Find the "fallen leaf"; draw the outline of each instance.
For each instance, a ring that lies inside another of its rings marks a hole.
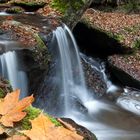
[[[11,137],[6,139],[7,140],[29,140],[27,137],[18,135],[15,135]]]
[[[20,132],[25,134],[26,135],[32,140],[40,140],[41,137],[41,140],[83,140],[83,137],[77,134],[76,131],[71,131],[67,129],[62,126],[56,127],[55,124],[52,123],[49,118],[41,113],[38,117],[33,120],[31,120],[32,128],[31,130],[27,130],[21,131]]]
[[[32,95],[28,97],[24,98],[23,99],[19,101],[20,90],[15,90],[14,92],[7,94],[5,98],[1,100],[0,101],[0,113],[2,116],[0,120],[0,121],[4,126],[9,127],[13,127],[13,122],[17,122],[21,120],[26,116],[26,112],[23,112],[23,110],[27,108],[32,103],[34,99]]]
[[[59,122],[66,128],[72,131],[76,131],[74,130],[76,129],[69,124],[65,122],[61,119],[58,119]]]

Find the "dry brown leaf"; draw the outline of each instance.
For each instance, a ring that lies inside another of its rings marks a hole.
[[[41,140],[83,140],[83,137],[77,134],[76,131],[73,132],[61,126],[57,127],[51,122],[49,118],[45,116],[41,113],[38,117],[33,120],[31,120],[32,128],[31,130],[19,131],[21,132],[28,136],[31,140],[40,140],[41,137]]]
[[[6,139],[7,140],[29,140],[27,137],[18,135],[15,135],[11,137]]]
[[[58,119],[59,122],[66,128],[72,131],[75,131],[75,128],[71,126],[71,125],[66,122],[65,123],[62,119]]]
[[[2,116],[0,120],[1,123],[5,126],[9,127],[13,127],[13,122],[17,122],[24,118],[26,116],[26,112],[23,112],[23,110],[27,108],[32,103],[34,99],[32,95],[28,97],[24,98],[23,99],[19,101],[20,90],[15,90],[14,92],[7,94],[5,98],[1,100],[0,101],[0,113]]]

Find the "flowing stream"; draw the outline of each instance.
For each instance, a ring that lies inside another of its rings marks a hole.
[[[118,104],[104,99],[96,100],[93,96],[94,93],[90,93],[87,88],[85,82],[84,75],[80,61],[79,52],[75,41],[71,32],[65,24],[63,27],[58,27],[53,33],[54,35],[51,46],[54,49],[56,49],[54,57],[56,58],[55,62],[56,68],[56,72],[51,80],[55,82],[52,83],[58,86],[55,91],[57,95],[55,97],[51,95],[49,96],[49,100],[47,100],[48,104],[47,103],[46,110],[51,114],[63,117],[71,118],[81,125],[85,126],[87,128],[91,131],[97,136],[98,140],[140,140],[140,117],[127,111],[121,108],[126,108],[122,105],[124,100],[123,99],[126,93],[124,91],[123,97],[118,99]],[[107,76],[105,74],[105,67],[97,67],[92,65],[91,62],[91,66],[97,70],[100,71],[103,76],[108,88],[108,92],[113,91],[117,88],[112,82],[108,80]],[[131,97],[127,96],[131,101],[132,103]],[[130,111],[132,108],[126,109]],[[55,104],[53,101],[55,98]],[[55,110],[54,112],[54,108],[58,108]],[[133,112],[138,114],[135,111]],[[140,110],[134,109],[138,111]]]

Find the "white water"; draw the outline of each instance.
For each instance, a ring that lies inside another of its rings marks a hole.
[[[74,102],[71,101],[75,99],[69,99],[72,98],[76,98],[80,101],[79,102],[83,103],[87,100],[89,99],[88,90],[87,92],[85,81],[81,64],[80,60],[79,53],[77,46],[72,34],[66,25],[65,27],[64,25],[64,30],[62,27],[58,27],[54,33],[56,37],[58,45],[60,58],[61,62],[60,64],[61,66],[61,70],[60,74],[62,79],[61,80],[61,89],[60,91],[63,96],[64,94],[64,114],[66,115],[70,114],[71,110],[72,110],[76,107],[75,106]]]
[[[1,73],[3,77],[8,79],[11,84],[13,89],[17,89],[17,88],[21,90],[21,94],[20,98],[24,97],[26,96],[28,92],[27,79],[26,73],[23,71],[19,71],[18,59],[15,51],[11,51],[13,52],[8,52],[1,55],[0,58],[1,69]]]
[[[6,16],[11,15],[5,12],[0,12],[0,16]]]
[[[112,93],[118,90],[120,88],[118,87],[111,82],[107,76],[105,72],[106,68],[105,69],[105,64],[103,62],[100,64],[93,59],[94,58],[89,57],[89,58],[83,54],[81,54],[82,59],[91,66],[91,68],[97,71],[103,76],[104,82],[105,82],[107,87],[107,91],[105,92],[110,93]]]
[[[54,81],[59,81],[59,86],[60,90],[56,91],[58,95],[62,98],[63,98],[62,102],[62,106],[58,109],[56,110],[61,112],[60,116],[71,118],[81,125],[82,125],[89,129],[90,130],[97,136],[98,140],[139,140],[140,136],[139,132],[140,130],[139,126],[140,119],[136,117],[132,114],[124,111],[117,106],[105,101],[100,101],[96,100],[92,97],[92,93],[89,93],[86,87],[85,81],[78,51],[77,46],[72,34],[68,28],[68,27],[64,26],[64,28],[60,27],[58,27],[54,33],[54,34],[56,38],[59,50],[59,57],[57,59],[58,62],[60,57],[60,70],[58,67],[57,72],[58,70],[57,76]],[[102,69],[103,76],[107,83],[108,88],[109,88],[113,85],[112,83],[108,83],[108,79],[105,75],[104,69]],[[80,108],[84,108],[88,111],[86,111],[82,109]],[[57,102],[57,100],[55,97],[55,102]],[[99,70],[98,68],[95,69]],[[60,104],[61,102],[57,103]],[[64,104],[63,102],[64,99]]]

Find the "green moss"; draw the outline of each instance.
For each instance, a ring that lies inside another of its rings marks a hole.
[[[31,106],[29,107],[24,111],[28,113],[27,114],[25,118],[21,121],[21,129],[26,130],[27,130],[31,129],[31,125],[30,120],[32,120],[39,116],[39,115],[41,112],[41,110],[37,108]],[[49,117],[49,118],[52,122],[53,124],[54,122],[55,126],[62,126],[60,122],[59,122],[53,117],[52,117],[49,115],[45,113],[46,116]]]
[[[140,25],[138,23],[137,25],[130,27],[126,27],[123,29],[129,33],[134,33],[139,31],[140,29]]]
[[[46,48],[46,46],[38,34],[34,34],[34,36],[38,44],[39,48],[44,49],[42,48]]]
[[[70,9],[71,9],[75,11],[81,8],[85,2],[85,0],[75,0],[77,1],[73,0],[53,0],[51,3],[51,7],[54,8],[59,11],[63,14],[64,14]]]
[[[31,106],[29,107],[24,111],[28,113],[27,114],[26,116],[21,122],[22,129],[27,130],[31,129],[31,124],[29,120],[32,120],[36,118],[37,116],[38,118],[38,116],[41,112],[41,110]]]
[[[1,87],[0,89],[0,98],[1,98],[5,97],[5,93]]]
[[[41,7],[45,5],[47,3],[43,2],[27,2],[22,1],[18,2],[14,2],[15,5],[24,6],[32,7],[37,6],[41,6]]]
[[[19,1],[21,2],[13,2],[11,3],[15,6],[19,6],[26,10],[27,11],[33,12],[38,10],[39,8],[43,8],[44,7],[46,3],[44,2],[33,2],[35,1],[28,2],[24,1],[26,2],[23,1]]]
[[[49,115],[47,115],[51,121],[51,122],[55,124],[55,126],[62,126],[60,122],[58,121],[53,117]]]
[[[133,48],[136,49],[140,49],[140,40],[136,40],[133,45]]]
[[[120,34],[118,35],[114,35],[114,37],[113,38],[120,42],[122,42],[124,40],[124,36]]]
[[[64,14],[69,5],[67,4],[69,3],[66,3],[61,0],[53,0],[50,5],[51,5],[52,8],[54,8]]]

